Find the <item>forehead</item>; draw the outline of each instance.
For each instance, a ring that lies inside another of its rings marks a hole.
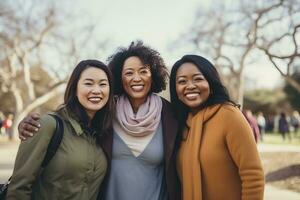
[[[178,69],[176,75],[177,76],[186,76],[191,75],[202,74],[202,73],[195,64],[188,62],[187,63],[183,63]]]
[[[132,57],[127,58],[124,63],[123,68],[123,70],[128,69],[138,69],[142,67],[144,67],[144,65],[139,57],[135,56],[130,56]]]
[[[82,72],[80,78],[81,79],[95,79],[93,80],[107,79],[107,75],[104,70],[94,67],[89,67],[83,71]]]

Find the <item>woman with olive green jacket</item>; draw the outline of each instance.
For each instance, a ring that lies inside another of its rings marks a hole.
[[[78,200],[87,199],[96,199],[98,194],[100,185],[105,175],[107,164],[105,156],[101,148],[97,147],[95,140],[84,131],[76,120],[75,120],[64,110],[63,115],[64,135],[61,143],[55,155],[44,170],[41,176],[39,176],[41,164],[47,151],[48,144],[55,130],[56,122],[54,118],[49,115],[45,115],[40,119],[41,127],[38,133],[31,138],[22,142],[19,148],[16,160],[14,172],[11,183],[8,190],[7,199],[47,199],[51,200],[66,199]]]
[[[99,61],[95,60],[84,60],[77,65],[71,75],[65,92],[64,105],[54,113],[62,119],[63,127],[63,135],[62,140],[55,154],[46,167],[42,169],[42,164],[50,141],[56,129],[56,120],[49,115],[44,115],[40,120],[40,128],[37,133],[27,140],[21,142],[16,158],[14,170],[8,190],[7,195],[7,200],[27,200],[31,199],[44,200],[96,200],[107,169],[107,161],[105,155],[100,146],[100,142],[103,135],[108,134],[111,127],[113,108],[113,96],[110,87],[112,84],[111,74],[106,65]]]

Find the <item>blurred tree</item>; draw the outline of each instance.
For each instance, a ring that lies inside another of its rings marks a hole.
[[[286,1],[282,0],[268,1],[252,1],[240,0],[230,4],[223,1],[215,2],[207,9],[199,7],[194,21],[191,27],[173,46],[186,45],[187,42],[193,45],[200,54],[212,58],[215,65],[218,69],[230,93],[234,100],[242,104],[244,90],[243,75],[245,67],[259,61],[267,55],[275,67],[280,70],[280,67],[273,63],[273,59],[288,59],[287,74],[280,71],[284,77],[292,86],[297,88],[298,84],[290,76],[291,66],[295,67],[299,59],[298,47],[299,37],[298,31],[299,27],[299,15],[300,7],[299,0],[294,0]],[[290,47],[280,40],[286,36],[291,37],[293,52],[287,56],[280,56],[276,55],[277,51],[286,53]],[[284,46],[279,49],[275,49],[275,43],[279,43]],[[273,37],[278,33],[281,37]],[[285,29],[281,29],[282,26],[289,27]]]
[[[261,18],[259,25],[260,30],[258,36],[257,43],[257,47],[264,52],[268,59],[272,64],[278,71],[289,85],[294,88],[294,92],[298,92],[300,95],[300,82],[296,79],[297,77],[292,75],[297,71],[300,72],[300,51],[299,47],[300,41],[300,4],[299,0],[288,0],[290,1],[279,0],[277,4],[273,4],[278,6],[265,10],[262,9],[257,11],[258,13],[264,12]]]
[[[284,90],[287,96],[287,98],[293,107],[295,109],[300,110],[300,94],[292,85],[287,82],[284,88]],[[298,73],[295,73],[290,77],[294,80],[299,84],[300,84],[300,72],[296,72]]]
[[[253,111],[253,113],[257,113],[259,111],[263,112],[265,114],[276,114],[283,110],[291,110],[291,108],[290,104],[287,100],[286,94],[284,92],[281,88],[276,88],[278,89],[259,89],[248,91],[245,92],[244,103],[244,108],[249,109]]]
[[[61,1],[57,7],[54,1],[46,0],[42,2],[35,0],[28,1],[22,0],[18,0],[12,1],[8,0],[0,2],[0,52],[0,88],[1,104],[3,100],[2,97],[10,98],[6,103],[15,116],[13,127],[13,132],[15,133],[19,121],[31,111],[46,103],[61,94],[64,88],[65,83],[71,70],[83,55],[82,48],[87,48],[89,54],[98,55],[105,46],[106,41],[102,38],[102,42],[97,41],[93,36],[95,24],[89,21],[80,25],[73,23],[75,28],[69,27],[70,22],[77,18],[69,16],[62,9],[65,7]],[[81,15],[80,21],[84,19]]]

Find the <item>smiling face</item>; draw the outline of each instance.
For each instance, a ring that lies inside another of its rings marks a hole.
[[[104,107],[107,102],[109,98],[110,87],[106,73],[102,70],[98,68],[92,67],[90,67],[86,69],[81,73],[80,78],[77,84],[77,97],[79,102],[85,109],[90,119],[92,119],[97,111]]]
[[[140,104],[146,101],[147,96],[150,91],[152,82],[152,77],[151,72],[149,66],[145,66],[139,58],[135,56],[134,56],[127,58],[124,63],[122,71],[122,81],[123,87],[130,100],[132,104]]]
[[[204,76],[199,70],[195,64],[191,63],[183,63],[178,69],[176,75],[176,92],[179,100],[187,106],[189,107],[192,112],[196,112],[203,104],[208,98],[210,94],[210,87],[208,82],[205,78]]]

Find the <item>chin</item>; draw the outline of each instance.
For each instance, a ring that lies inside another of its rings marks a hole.
[[[144,94],[138,93],[133,93],[129,96],[134,99],[139,99],[144,98],[148,95],[146,94],[142,93]]]
[[[188,103],[190,104],[185,104],[191,109],[196,109],[200,107],[201,105],[201,103]]]

